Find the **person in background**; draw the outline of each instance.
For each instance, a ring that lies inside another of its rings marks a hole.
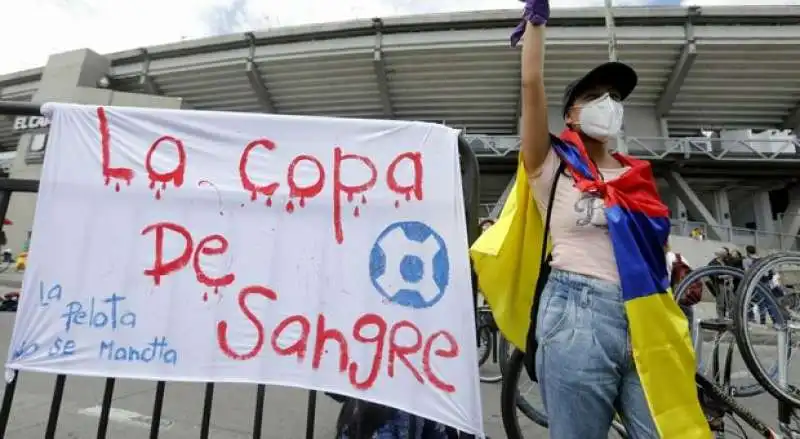
[[[701,228],[699,227],[695,227],[691,232],[690,234],[691,238],[698,240],[704,240],[705,238],[704,234]]]
[[[495,224],[495,220],[491,218],[486,218],[480,222],[480,226],[481,232],[485,232],[488,228]]]
[[[729,307],[727,302],[728,295],[723,294],[721,297],[720,292],[725,292],[733,288],[732,277],[725,275],[714,275],[708,276],[706,284],[710,293],[714,296],[716,305],[717,315],[721,317],[725,316]],[[713,258],[707,265],[710,266],[729,266],[732,258],[730,250],[725,246],[716,251]]]
[[[374,403],[347,397],[343,397],[344,401],[336,425],[336,439],[459,439],[459,433],[453,428],[400,410]]]
[[[735,249],[731,251],[727,261],[727,265],[738,269],[743,270],[743,262],[744,258],[739,250]],[[737,277],[732,277],[732,292],[738,291],[739,286],[741,282],[741,278]]]
[[[667,271],[673,293],[676,292],[678,286],[681,282],[692,270],[691,266],[681,254],[672,251],[668,243],[665,247],[665,254],[667,266]],[[693,326],[694,316],[694,307],[702,298],[702,294],[703,288],[702,283],[698,281],[689,286],[679,301],[679,305],[687,319],[692,336],[693,342],[696,336]]]
[[[746,255],[743,261],[743,270],[749,270],[752,265],[759,259],[756,249],[753,245],[747,245],[745,249]]]
[[[786,294],[781,281],[781,275],[778,271],[770,270],[762,276],[760,281],[761,291],[754,294],[749,305],[750,306],[749,319],[760,324],[767,324],[767,317],[771,318],[773,322],[779,321],[782,304],[782,299]],[[750,263],[750,267],[759,259],[754,257],[754,261]],[[769,294],[771,298],[764,297]],[[754,254],[756,248],[752,248]]]
[[[777,309],[774,305],[764,298],[762,294],[756,294],[753,298],[748,315],[748,319],[762,324],[766,322],[766,318],[769,313],[776,313]],[[747,245],[745,249],[746,255],[742,262],[742,268],[747,272],[760,258],[754,245]],[[781,287],[776,288],[777,284],[775,280],[777,273],[769,274],[769,273],[762,278],[762,284],[767,290],[771,292],[777,297],[783,296]]]
[[[744,269],[743,264],[744,258],[739,250],[734,250],[730,253],[730,257],[727,265],[733,266],[732,267],[740,269]]]
[[[714,253],[714,257],[712,259],[707,265],[711,266],[720,265],[724,266],[727,265],[730,258],[730,250],[726,247],[722,247]]]
[[[491,218],[484,218],[479,224],[481,231],[481,233],[485,232],[492,226],[497,222]],[[483,294],[479,291],[478,297],[476,299],[476,308],[484,307],[489,305],[488,304]]]

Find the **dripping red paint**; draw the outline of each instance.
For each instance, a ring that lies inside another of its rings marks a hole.
[[[352,203],[358,195],[362,206],[368,203],[367,193],[374,188],[380,176],[390,191],[410,201],[412,196],[417,200],[423,200],[423,176],[422,155],[417,152],[407,152],[399,154],[392,160],[383,173],[379,172],[373,160],[365,156],[347,152],[339,145],[334,148],[330,175],[325,164],[317,157],[306,154],[297,155],[290,160],[286,168],[285,183],[288,187],[288,198],[283,206],[284,210],[290,214],[307,207],[317,197],[321,195],[326,185],[331,185],[334,237],[338,243],[343,243],[344,237],[342,208],[343,198]],[[249,193],[251,202],[262,196],[266,197],[265,206],[272,207],[272,200],[282,183],[277,182],[257,181],[248,173],[248,164],[253,160],[270,160],[269,153],[276,151],[279,147],[273,140],[262,138],[250,142],[243,151],[239,163],[239,174],[242,188]],[[413,173],[411,181],[406,184],[398,182],[399,166],[407,161]],[[307,170],[303,184],[298,179],[298,168],[302,164]],[[361,172],[351,172],[344,179],[341,168],[345,165],[354,170],[360,168]],[[360,217],[364,211],[353,209],[353,217]],[[361,175],[361,181],[352,181],[352,175]]]
[[[402,368],[421,384],[426,384],[448,393],[456,392],[455,386],[445,381],[437,372],[448,368],[440,361],[457,358],[461,352],[455,336],[442,329],[426,336],[412,321],[403,320],[390,324],[380,315],[369,313],[361,314],[346,332],[329,326],[325,314],[320,313],[313,317],[300,314],[288,316],[278,321],[271,331],[262,319],[269,314],[262,307],[254,311],[254,299],[258,297],[267,301],[267,305],[278,300],[278,293],[264,286],[247,286],[240,291],[237,300],[239,309],[256,333],[255,341],[249,349],[242,352],[236,350],[231,344],[228,332],[229,322],[223,319],[217,323],[217,342],[222,353],[233,360],[248,361],[262,355],[269,334],[271,353],[281,357],[295,357],[299,364],[305,364],[307,356],[311,352],[311,369],[318,370],[327,356],[340,374],[345,375],[354,389],[365,390],[373,387],[381,376],[392,379],[398,374],[398,368]],[[372,357],[361,361],[351,358],[350,351],[353,345],[373,345]],[[401,332],[414,333],[415,343],[401,343]],[[280,340],[294,340],[289,346],[282,346]],[[434,368],[433,361],[439,363]]]

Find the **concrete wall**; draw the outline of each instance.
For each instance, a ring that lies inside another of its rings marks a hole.
[[[110,60],[88,49],[83,49],[50,56],[44,69],[39,89],[33,98],[33,102],[40,103],[55,101],[88,104],[180,109],[183,105],[182,99],[140,94],[117,92],[111,90],[95,88],[98,80],[109,72]],[[15,253],[22,251],[32,227],[36,201],[36,194],[15,193],[11,198],[7,218],[13,221],[13,225],[4,227],[8,240],[7,246]],[[41,171],[41,164],[26,164],[26,154],[34,136],[47,129],[40,129],[22,134],[17,147],[17,154],[9,174],[11,178],[32,179],[39,179]],[[65,231],[69,231],[69,218],[63,218]]]
[[[694,268],[703,266],[714,258],[714,253],[722,247],[726,247],[731,250],[738,249],[744,255],[744,249],[732,243],[709,240],[700,241],[687,237],[671,235],[670,240],[670,246],[672,250],[681,254],[689,263]]]

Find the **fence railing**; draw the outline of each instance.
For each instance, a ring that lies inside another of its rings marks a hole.
[[[458,144],[461,166],[466,215],[466,222],[469,244],[473,243],[478,234],[478,199],[480,192],[479,170],[477,158],[465,140],[461,137]],[[65,436],[57,433],[61,409],[68,375],[58,374],[55,379],[46,425],[44,437],[48,439]],[[32,193],[38,192],[39,180],[4,178],[0,178],[0,217],[5,218],[9,207],[10,198],[15,192]],[[114,393],[117,381],[116,377],[105,377],[104,386],[96,432],[97,439],[107,438]],[[13,371],[6,384],[0,408],[0,438],[5,437],[11,417],[20,373]],[[158,438],[161,427],[165,393],[168,382],[157,380],[150,419],[149,434],[150,439]],[[252,437],[256,439],[261,438],[264,426],[264,412],[270,408],[265,406],[267,385],[254,383],[255,395],[255,409],[252,419]],[[211,418],[214,399],[215,383],[209,382],[204,385],[203,407],[200,420],[199,437],[203,439],[209,438],[211,433]],[[293,434],[291,438],[302,437],[314,439],[317,403],[317,392],[309,389],[306,410],[306,423],[305,434]],[[39,105],[14,102],[0,101],[0,115],[41,115]],[[473,281],[473,302],[477,303],[477,284]],[[461,433],[459,437],[474,439],[474,435]],[[27,416],[38,416],[29,411]],[[26,416],[23,412],[15,416]],[[0,220],[0,232],[3,226]],[[23,409],[28,408],[23,404]]]
[[[709,236],[709,231],[714,230],[723,242],[728,242],[740,246],[753,245],[757,248],[766,249],[792,250],[800,247],[800,238],[776,232],[771,232],[738,227],[726,226],[721,225],[715,227],[703,222],[699,222],[677,219],[671,219],[672,233],[681,236],[691,236],[692,229],[700,229],[704,236]]]
[[[795,138],[779,139],[728,139],[696,137],[673,138],[657,137],[623,136],[619,141],[627,147],[627,153],[638,158],[650,160],[658,160],[677,155],[687,159],[692,158],[704,158],[723,161],[773,161],[800,162],[800,140]],[[513,156],[519,149],[519,136],[466,134],[465,139],[478,157],[500,157]]]

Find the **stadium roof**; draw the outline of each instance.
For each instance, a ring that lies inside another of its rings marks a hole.
[[[350,117],[414,119],[441,122],[476,133],[516,134],[520,75],[519,51],[508,48],[508,37],[519,16],[519,11],[485,11],[352,21],[230,35],[112,53],[111,89],[184,98],[190,107],[200,109]],[[653,107],[668,120],[672,136],[696,135],[700,128],[794,128],[800,125],[800,6],[692,8],[615,8],[618,59],[633,65],[640,75],[639,86],[630,99],[630,105]],[[556,9],[548,30],[546,85],[552,105],[558,105],[565,84],[608,57],[608,40],[602,8]],[[0,76],[0,99],[30,100],[37,89],[42,68]],[[13,148],[11,121],[0,121],[0,143]]]

